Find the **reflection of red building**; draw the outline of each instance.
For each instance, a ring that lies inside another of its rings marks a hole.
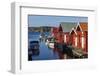
[[[88,40],[87,42],[88,38],[88,35],[87,37],[88,33],[88,24],[84,22],[82,23],[83,22],[79,23],[79,25],[74,29],[72,29],[71,33],[70,31],[71,39],[72,40],[70,40],[73,46],[78,47],[76,48],[80,48],[83,49],[86,53],[88,51],[88,47],[87,49],[88,45]]]

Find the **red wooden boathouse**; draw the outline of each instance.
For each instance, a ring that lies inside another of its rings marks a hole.
[[[72,40],[70,40],[73,46],[79,48],[83,49],[85,52],[88,52],[88,24],[85,22],[81,22],[75,27],[77,28],[73,29],[72,30],[70,33],[71,38],[70,39]]]

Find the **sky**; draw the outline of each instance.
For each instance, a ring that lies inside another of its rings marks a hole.
[[[84,17],[72,16],[47,16],[43,15],[45,16],[41,15],[29,15],[28,18],[28,23],[29,27],[33,27],[44,26],[60,26],[58,25],[62,22],[88,22],[88,17]]]

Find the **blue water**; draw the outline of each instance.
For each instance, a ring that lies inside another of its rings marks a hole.
[[[47,45],[46,46],[44,40],[43,42],[39,42],[40,48],[39,46],[39,53],[40,51],[39,55],[35,56],[33,54],[32,59],[33,60],[46,60],[59,59],[59,57],[58,53],[53,51],[53,49],[48,48]],[[38,32],[33,33],[35,32],[29,32],[28,35],[28,40],[30,41],[34,40],[38,40],[39,41],[39,37],[40,33]],[[46,32],[45,35],[49,35],[51,33]]]
[[[30,41],[35,40],[39,40],[39,37],[40,33],[38,32],[29,32],[28,35],[28,40]]]

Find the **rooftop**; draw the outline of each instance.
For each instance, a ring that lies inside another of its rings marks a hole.
[[[61,22],[61,25],[63,29],[63,32],[70,32],[72,28],[76,27],[77,25],[77,23],[73,22]]]

